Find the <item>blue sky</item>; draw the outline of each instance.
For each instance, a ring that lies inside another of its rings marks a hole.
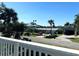
[[[29,23],[33,21],[33,20],[37,20],[37,22],[36,23],[40,25],[47,25],[45,26],[49,25],[48,22],[49,19],[53,19],[55,23],[56,26],[61,25],[63,25],[67,22],[73,23],[74,21],[75,15],[79,13],[79,3],[77,2],[8,2],[4,3],[7,7],[12,8],[18,13],[18,16],[20,23],[21,21],[25,23]]]

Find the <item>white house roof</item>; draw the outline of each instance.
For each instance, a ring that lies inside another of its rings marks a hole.
[[[42,30],[51,30],[51,28],[37,28],[35,29]],[[52,28],[52,30],[58,30],[58,28]]]

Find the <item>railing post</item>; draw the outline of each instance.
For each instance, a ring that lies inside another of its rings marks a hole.
[[[16,47],[14,43],[14,56],[16,56]]]
[[[45,55],[46,56],[48,56],[47,52]]]
[[[36,56],[36,51],[34,51],[34,56]]]
[[[0,57],[1,55],[1,41],[0,43]]]
[[[5,56],[5,51],[6,53],[5,48],[5,41],[3,44],[3,56]]]
[[[4,56],[4,42],[3,44],[2,48],[3,46],[2,51],[2,56]]]
[[[4,57],[5,47],[5,42],[3,42],[2,54]]]
[[[3,55],[3,41],[2,43],[2,57]]]
[[[21,50],[20,54],[22,57],[22,47],[21,45]]]
[[[26,56],[26,48],[24,46],[24,56]]]
[[[8,45],[8,57],[9,55],[9,43]]]
[[[29,49],[29,56],[31,56],[31,49]]]
[[[7,55],[7,42],[6,44],[6,57]]]
[[[41,52],[39,52],[39,56],[41,56]]]
[[[11,57],[12,55],[12,43],[10,47],[11,49]]]
[[[17,57],[19,53],[18,52],[19,45],[20,44],[16,43],[15,48],[16,52],[15,50],[15,54]]]
[[[1,57],[2,55],[2,42],[1,44]]]

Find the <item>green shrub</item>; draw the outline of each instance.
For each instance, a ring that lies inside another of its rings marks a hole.
[[[4,37],[11,37],[11,34],[9,33],[5,33],[1,35]]]
[[[54,39],[59,36],[55,35],[57,34],[52,34],[54,35],[45,36],[45,38],[54,38]]]
[[[57,34],[63,34],[64,32],[64,30],[63,29],[59,29],[55,32],[57,32]]]

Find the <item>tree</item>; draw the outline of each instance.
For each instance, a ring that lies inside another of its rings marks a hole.
[[[20,39],[20,37],[23,33],[26,27],[26,26],[23,22],[19,23],[20,22],[15,22],[17,23],[13,23],[16,25],[13,25],[13,30],[12,30],[14,33],[14,38],[19,39]]]
[[[50,23],[51,31],[50,30],[51,34],[52,36],[52,27],[55,27],[54,20],[50,19],[52,20],[48,20],[49,25]]]
[[[19,22],[18,21],[17,13],[15,12],[16,11],[11,8],[7,8],[2,2],[0,9],[0,20],[2,21],[3,19],[3,27],[2,25],[3,32],[2,30],[3,36],[10,37],[12,36],[10,35],[14,35],[15,38],[19,39],[20,37],[20,35],[22,35],[26,27],[26,26],[22,21],[21,23]],[[2,23],[1,22],[1,24],[2,24]]]
[[[67,22],[63,25],[65,26],[69,26],[70,24],[71,23]]]
[[[29,29],[34,32],[35,32],[36,26],[37,26],[36,21],[38,20],[33,20],[31,23],[31,28],[33,29]]]
[[[33,20],[33,22],[31,22],[31,25],[34,26],[36,25],[36,21],[38,20]]]
[[[75,28],[75,35],[76,37],[79,27],[79,14],[75,15],[75,18],[76,16],[74,24]]]
[[[0,33],[3,29],[2,30],[3,26],[2,21],[1,20],[0,23]]]
[[[0,10],[0,20],[3,20],[3,23],[5,27],[3,34],[7,34],[11,34],[11,27],[12,29],[11,23],[14,23],[18,20],[17,15],[17,14],[13,9],[5,7],[6,6],[2,3],[1,7],[3,8],[1,9]],[[8,35],[10,36],[12,35]]]
[[[12,22],[12,23],[16,22],[18,18],[17,17],[17,13],[12,9],[6,8],[3,10],[5,11],[0,14],[0,19],[3,20],[4,20],[4,24],[8,24]]]
[[[12,36],[10,35],[12,32],[13,31],[11,31],[13,23],[14,23],[18,20],[17,15],[17,14],[13,9],[5,7],[5,6],[2,2],[1,8],[3,9],[0,9],[0,20],[3,20],[3,25],[5,26],[3,32],[3,34],[9,34],[8,36]]]

